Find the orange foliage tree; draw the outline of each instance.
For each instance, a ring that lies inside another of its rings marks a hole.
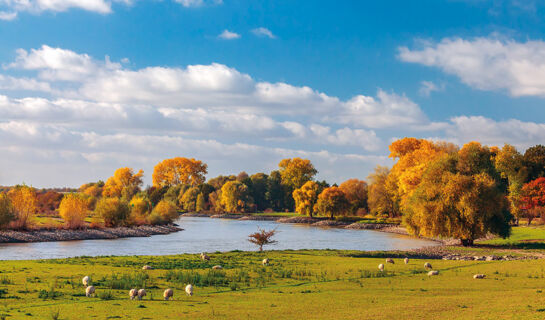
[[[315,211],[325,216],[329,215],[332,220],[335,216],[344,214],[348,208],[349,204],[343,191],[339,188],[334,186],[325,189],[321,192],[316,203],[315,207]]]
[[[156,187],[173,186],[181,184],[187,184],[193,186],[195,186],[203,183],[205,179],[205,175],[207,174],[207,165],[200,160],[190,159],[182,157],[175,157],[177,158],[166,159],[156,165],[152,176],[153,184]]]
[[[293,191],[293,196],[295,203],[295,211],[300,214],[307,215],[312,217],[314,206],[317,200],[319,194],[320,188],[317,182],[311,181],[307,181],[302,187]]]
[[[59,207],[59,214],[64,220],[67,227],[71,229],[82,228],[85,224],[85,218],[87,217],[89,201],[89,197],[86,195],[78,193],[71,193],[64,196]]]
[[[349,203],[349,209],[350,213],[354,215],[359,211],[363,211],[364,214],[367,211],[368,189],[367,183],[365,181],[357,179],[349,179],[341,184],[339,187],[345,194],[346,198]]]
[[[529,182],[522,187],[522,197],[520,206],[521,206],[522,211],[526,212],[525,216],[528,218],[528,225],[530,225],[533,219],[537,217],[543,218],[542,214],[545,210],[545,178],[541,177]]]
[[[14,209],[16,215],[16,219],[10,223],[12,228],[17,229],[25,229],[29,227],[37,209],[37,199],[36,194],[34,188],[23,185],[24,186],[17,186],[9,191],[8,194]]]
[[[120,168],[115,171],[113,176],[108,179],[104,185],[102,194],[106,197],[120,197],[124,196],[127,201],[131,199],[133,195],[137,193],[139,189],[142,184],[143,170],[139,170],[139,172],[135,174],[132,168],[124,167],[126,168]]]

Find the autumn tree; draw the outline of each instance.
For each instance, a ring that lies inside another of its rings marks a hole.
[[[473,142],[465,145],[457,154],[444,154],[429,164],[417,187],[408,199],[404,219],[409,231],[414,234],[429,237],[450,237],[460,239],[463,246],[472,245],[474,240],[489,233],[496,234],[502,237],[507,237],[510,233],[509,223],[511,216],[506,209],[507,205],[504,194],[499,187],[498,175],[494,170],[490,149]]]
[[[45,192],[40,192],[36,194],[37,202],[37,210],[38,214],[49,215],[56,214],[56,210],[58,209],[61,201],[63,197],[63,194],[58,192],[52,191],[47,191]]]
[[[193,187],[186,190],[181,199],[180,204],[184,211],[188,212],[192,212],[196,211],[196,204],[199,193],[200,195],[199,188],[195,187]]]
[[[297,189],[293,192],[293,197],[295,201],[295,211],[300,214],[305,215],[312,217],[314,208],[320,192],[320,188],[317,182],[311,181],[307,181],[301,188]]]
[[[197,212],[201,212],[205,210],[206,208],[206,202],[205,202],[203,193],[199,193],[197,197],[196,203],[196,207],[195,211]]]
[[[540,177],[545,177],[545,146],[541,145],[537,145],[532,147],[531,147],[526,150],[523,157],[525,166],[528,168],[528,174],[526,182],[534,180]]]
[[[11,227],[15,229],[25,229],[29,227],[32,219],[36,213],[37,207],[37,199],[36,194],[34,188],[29,187],[25,185],[17,186],[12,189],[8,192],[8,196],[13,206],[16,217],[16,219],[11,223]]]
[[[533,219],[537,217],[543,218],[542,214],[545,212],[545,177],[540,177],[526,184],[522,187],[521,194],[522,195],[521,200],[520,206],[522,211],[525,212],[525,215],[528,219],[528,225],[530,225]]]
[[[282,159],[278,165],[280,169],[279,171],[282,179],[282,184],[289,186],[293,190],[299,188],[308,181],[312,180],[318,171],[314,167],[310,160],[306,159],[296,158],[290,159]]]
[[[16,217],[16,214],[13,206],[9,197],[4,193],[0,193],[0,228],[4,228],[10,224]]]
[[[178,185],[179,184],[187,184],[192,186],[196,186],[203,183],[205,180],[205,176],[207,173],[207,166],[203,161],[181,157],[175,157],[177,158],[166,159],[156,165],[152,177],[153,185],[157,187]]]
[[[228,212],[242,212],[252,204],[252,200],[249,194],[247,186],[240,182],[236,181],[230,181],[225,183],[221,189],[221,195],[220,202],[222,207]]]
[[[322,215],[327,216],[329,215],[332,220],[336,216],[341,215],[345,213],[349,206],[349,203],[343,191],[338,187],[333,186],[323,190],[318,197],[314,210]]]
[[[389,188],[387,184],[390,171],[389,167],[377,166],[371,174],[367,178],[369,182],[368,193],[368,205],[370,212],[374,215],[387,215],[390,217],[396,217],[401,215],[399,208],[399,203],[396,199],[394,194],[389,190],[396,190],[396,188]]]
[[[132,168],[124,167],[126,168],[120,168],[115,171],[113,176],[108,179],[105,184],[102,192],[103,196],[108,197],[123,197],[127,202],[139,191],[142,184],[143,170],[139,170],[139,172],[135,174]]]
[[[276,233],[276,229],[271,230],[267,231],[259,228],[257,232],[249,235],[248,241],[258,246],[259,247],[259,251],[263,251],[263,246],[265,245],[269,245],[277,243],[277,241],[272,239],[272,238]]]
[[[176,205],[170,201],[162,200],[155,207],[150,215],[149,220],[151,224],[164,224],[173,222],[179,216]]]
[[[365,213],[368,209],[368,187],[366,182],[358,179],[349,179],[341,184],[339,187],[344,193],[349,203],[349,208],[348,210],[353,216],[361,210]]]
[[[59,215],[64,219],[65,223],[68,228],[73,229],[81,228],[85,226],[85,220],[87,216],[88,212],[88,208],[89,196],[81,193],[71,193],[64,195],[59,207]]]
[[[118,198],[101,198],[97,203],[95,210],[95,214],[103,219],[105,227],[115,227],[125,225],[129,217],[130,209],[128,203]]]
[[[508,190],[508,198],[511,212],[515,217],[520,218],[522,213],[521,209],[522,188],[526,179],[528,174],[528,170],[524,163],[524,158],[513,145],[505,144],[503,148],[498,151],[494,159],[495,165],[502,178],[507,180]]]
[[[129,203],[131,223],[135,224],[140,225],[147,223],[147,219],[150,212],[152,208],[151,202],[145,197],[141,195],[135,195]]]

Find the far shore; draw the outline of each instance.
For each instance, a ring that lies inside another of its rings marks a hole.
[[[4,230],[0,230],[0,243],[18,243],[41,242],[63,241],[84,240],[113,239],[136,237],[148,237],[154,235],[162,235],[176,232],[184,230],[173,223],[168,225],[148,225],[125,227],[94,229],[90,228],[73,230],[67,229],[41,229],[24,231]]]

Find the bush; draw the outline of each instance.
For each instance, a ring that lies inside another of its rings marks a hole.
[[[148,223],[147,219],[149,214],[151,210],[151,202],[146,198],[142,196],[137,195],[132,198],[129,204],[130,210],[130,216],[131,224],[142,225]]]
[[[95,214],[103,218],[106,227],[113,227],[120,226],[126,224],[127,220],[129,216],[129,207],[127,203],[122,201],[117,198],[102,198],[97,204],[95,210]]]
[[[16,218],[16,215],[13,207],[11,202],[9,198],[6,194],[2,193],[1,195],[0,193],[0,228],[2,228],[6,226]]]
[[[60,204],[59,208],[59,212],[60,216],[64,219],[66,224],[68,228],[74,229],[83,227],[85,224],[85,219],[87,216],[89,200],[87,195],[75,193],[71,193],[64,196]]]
[[[153,210],[149,218],[149,224],[163,224],[170,223],[178,217],[178,213],[177,208],[175,204],[171,202],[166,200],[161,200],[156,206]]]

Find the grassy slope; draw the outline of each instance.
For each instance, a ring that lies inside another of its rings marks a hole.
[[[379,277],[376,266],[385,259],[349,257],[346,251],[277,251],[265,253],[271,260],[271,265],[264,269],[259,264],[265,254],[246,252],[212,254],[211,262],[203,263],[194,255],[151,257],[114,257],[69,259],[45,261],[3,261],[0,266],[0,283],[9,280],[12,284],[0,284],[0,289],[6,289],[8,298],[0,299],[0,314],[9,314],[8,319],[49,319],[52,311],[59,311],[62,319],[100,319],[115,317],[125,319],[170,319],[190,316],[194,319],[360,319],[365,318],[430,319],[542,319],[545,315],[544,271],[545,260],[472,262],[460,261],[431,261],[435,269],[440,271],[440,276],[429,278],[423,272],[423,260],[412,260],[408,266],[397,260],[395,265],[387,264],[387,277]],[[246,270],[250,277],[249,285],[243,280],[237,283],[239,290],[233,292],[229,286],[197,286],[193,298],[182,294],[185,283],[168,282],[165,276],[169,269],[193,268],[202,274],[207,274],[211,265],[224,265],[227,279]],[[150,278],[147,282],[148,295],[144,301],[130,301],[126,290],[111,290],[107,288],[112,275],[139,274],[144,263],[154,265],[156,270],[146,271]],[[80,280],[83,275],[91,275],[98,293],[108,291],[113,292],[114,300],[84,297]],[[40,290],[52,288],[64,295],[53,300],[37,298]],[[174,301],[162,301],[162,291],[166,286],[175,289]],[[489,278],[482,280],[471,279],[474,273],[485,273]]]
[[[499,246],[528,249],[545,249],[545,226],[522,226],[518,227],[512,227],[512,234],[509,238],[505,239],[497,238],[489,240],[477,242],[480,244],[483,245]]]

